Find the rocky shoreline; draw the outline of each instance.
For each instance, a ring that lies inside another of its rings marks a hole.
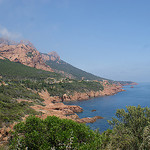
[[[118,85],[114,84],[109,85],[106,83],[104,84],[103,82],[104,90],[102,91],[98,91],[96,92],[92,91],[85,93],[79,93],[75,92],[74,95],[67,96],[65,93],[62,98],[55,96],[53,97],[49,95],[48,91],[41,91],[41,93],[39,93],[40,97],[44,99],[44,102],[45,106],[38,105],[30,106],[37,111],[41,112],[41,115],[37,115],[38,118],[44,119],[48,116],[52,116],[54,115],[60,118],[65,119],[70,119],[80,123],[93,123],[98,119],[103,119],[103,117],[99,116],[83,118],[79,118],[79,117],[76,113],[82,112],[83,110],[80,106],[72,105],[66,105],[61,101],[68,101],[83,100],[87,100],[91,98],[103,96],[108,96],[113,95],[119,92],[125,91],[126,90],[122,89],[122,85]],[[11,130],[13,130],[13,126],[17,123],[14,123],[8,127],[4,127],[0,129],[0,145],[7,143],[7,142],[11,136],[12,135],[8,132]],[[27,101],[30,102],[29,100],[21,99],[16,100],[19,102],[23,101]],[[27,116],[29,115],[27,115],[23,118],[24,121]]]
[[[37,117],[44,119],[48,116],[52,116],[54,115],[61,118],[66,119],[71,119],[77,122],[84,123],[92,123],[96,121],[98,119],[103,119],[103,117],[99,116],[97,116],[90,118],[89,117],[80,119],[78,115],[76,113],[82,112],[83,110],[80,106],[72,105],[66,105],[62,102],[81,100],[87,100],[96,97],[104,96],[108,96],[116,94],[116,93],[124,91],[124,90],[121,85],[112,84],[110,85],[106,82],[103,83],[104,89],[103,91],[92,91],[84,93],[76,92],[75,91],[73,95],[69,95],[65,94],[61,97],[55,96],[54,97],[49,95],[48,91],[43,91],[40,93],[39,94],[44,101],[45,106],[38,105],[32,106],[31,107],[37,111],[42,112],[42,115]]]
[[[108,96],[116,94],[116,93],[124,91],[124,88],[123,90],[121,85],[112,84],[114,85],[108,85],[106,86],[105,84],[104,89],[103,91],[92,91],[84,93],[78,93],[76,92],[72,95],[67,96],[66,94],[63,95],[62,100],[63,101],[70,101],[83,100],[87,100],[91,98],[104,96]]]

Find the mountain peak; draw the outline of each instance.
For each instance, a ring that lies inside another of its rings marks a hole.
[[[6,38],[0,37],[0,47],[2,47],[6,45],[18,45],[23,44],[27,46],[29,46],[34,49],[36,50],[35,46],[29,41],[27,40],[21,40],[20,42],[18,41],[14,41],[8,38]]]
[[[58,52],[53,51],[51,52],[48,53],[48,54],[50,58],[50,60],[54,61],[59,60],[60,60],[60,56],[56,53]]]
[[[30,41],[26,40],[22,40],[18,43],[21,44],[27,45],[34,49],[37,49],[35,47]]]
[[[7,38],[2,38],[1,36],[0,41],[0,47],[4,46],[5,45],[16,45],[18,43],[14,41]]]
[[[2,39],[0,42],[2,41],[2,43],[1,42],[0,45],[3,44],[0,47],[0,59],[6,58],[10,60],[11,61],[19,63],[32,67],[39,69],[40,69],[53,72],[53,71],[50,66],[46,65],[42,58],[42,57],[39,51],[38,51],[33,47],[29,45],[31,43],[26,43],[22,42],[15,44],[10,44],[8,43],[7,45],[7,41],[6,41]]]

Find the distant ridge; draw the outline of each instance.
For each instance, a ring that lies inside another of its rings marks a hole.
[[[15,41],[4,38],[0,38],[0,59],[8,59],[11,61],[23,64],[37,69],[41,69],[47,71],[59,73],[65,77],[72,79],[81,80],[95,80],[99,81],[108,80],[109,82],[126,84],[126,83],[130,83],[131,84],[133,82],[123,81],[115,81],[111,80],[101,77],[97,76],[82,70],[76,67],[75,67],[68,63],[60,59],[60,56],[56,53],[58,52],[53,51],[47,54],[41,53],[37,50],[31,42],[26,40],[22,40],[19,42],[15,42]]]
[[[43,53],[41,54],[43,59],[47,65],[49,65],[55,72],[60,73],[71,78],[81,80],[99,80],[97,81],[107,80],[107,79],[100,77],[97,76],[82,70],[77,68],[77,67],[72,66],[72,65],[60,59],[60,57],[57,53],[57,52],[52,51],[54,52],[51,52],[47,54],[43,54]]]

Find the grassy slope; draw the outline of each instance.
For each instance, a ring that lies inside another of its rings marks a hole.
[[[50,61],[46,61],[46,64],[50,66],[51,66],[52,69],[55,69],[59,71],[64,71],[66,73],[71,74],[74,78],[75,76],[75,79],[81,80],[82,78],[83,76],[84,78],[84,80],[96,80],[101,81],[106,78],[99,77],[87,72],[77,68],[67,63],[62,60],[58,61],[60,62],[58,64],[57,61],[53,61],[49,60]]]
[[[60,75],[55,73],[42,70],[37,69],[35,68],[29,67],[19,63],[12,62],[8,60],[1,60],[0,58],[0,75],[4,77],[2,78],[11,79],[37,79],[35,80],[45,79],[49,77],[54,78],[58,78],[62,77]]]

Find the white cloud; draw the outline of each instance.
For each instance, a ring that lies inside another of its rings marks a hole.
[[[14,39],[18,39],[22,37],[20,33],[14,33],[7,30],[7,28],[3,27],[0,25],[0,34],[1,36],[7,38],[16,40]]]

